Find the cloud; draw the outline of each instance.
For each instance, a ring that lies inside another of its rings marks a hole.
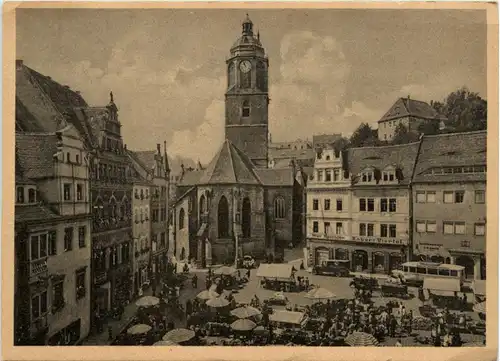
[[[276,141],[298,138],[314,133],[331,133],[336,132],[341,120],[338,119],[342,113],[347,80],[349,76],[351,68],[338,42],[330,36],[320,36],[308,31],[294,31],[285,35],[282,39],[280,49],[281,57],[280,78],[270,89],[271,102],[270,107],[270,126],[273,137]]]

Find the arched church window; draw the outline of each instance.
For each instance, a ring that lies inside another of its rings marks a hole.
[[[243,103],[242,108],[242,117],[249,117],[250,115],[250,105],[248,101],[246,99]]]
[[[222,196],[219,202],[218,209],[218,234],[219,238],[225,238],[229,236],[229,209],[228,202],[225,196]]]
[[[231,62],[228,67],[228,87],[230,87],[234,85],[235,83],[235,74],[236,76],[235,70],[235,66],[233,62]]]
[[[203,194],[200,198],[199,204],[200,214],[203,215],[206,211],[206,200],[204,195]]]
[[[179,230],[184,228],[185,214],[185,212],[183,208],[181,208],[179,212],[178,227]]]
[[[257,65],[256,82],[257,88],[263,91],[267,91],[267,75],[264,63],[262,62],[258,62]]]
[[[284,219],[286,216],[286,211],[285,202],[284,198],[280,196],[281,197],[277,197],[274,202],[274,214],[276,219]]]
[[[251,204],[250,200],[247,197],[243,199],[242,208],[242,231],[243,237],[247,238],[251,237]]]

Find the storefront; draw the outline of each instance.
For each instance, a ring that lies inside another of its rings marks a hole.
[[[81,319],[78,319],[49,338],[48,345],[55,346],[65,346],[74,345],[78,343],[80,339],[81,331]]]
[[[401,239],[396,239],[369,237],[354,237],[353,241],[346,241],[324,242],[320,240],[309,240],[309,253],[315,266],[327,259],[342,259],[351,261],[350,267],[351,271],[358,272],[373,272],[386,274],[392,270],[397,268],[406,261],[407,240]]]
[[[106,282],[105,284],[98,286],[95,293],[96,301],[96,307],[99,312],[105,312],[110,310],[111,308],[111,284],[110,282]]]
[[[131,292],[132,286],[130,278],[130,266],[125,266],[118,269],[114,271],[114,275],[112,285],[112,301],[114,305],[121,303],[125,304],[129,302],[131,297]]]

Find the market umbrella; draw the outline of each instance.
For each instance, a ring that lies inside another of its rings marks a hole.
[[[473,306],[473,310],[476,312],[481,313],[486,313],[486,301],[480,303],[478,303]]]
[[[337,296],[328,290],[323,288],[314,288],[305,295],[306,298],[318,300],[327,299],[332,299],[336,297]]]
[[[354,347],[367,346],[377,346],[378,342],[376,338],[372,335],[367,333],[361,332],[353,332],[352,334],[348,335],[345,339],[345,343],[349,345]]]
[[[127,330],[127,333],[131,335],[135,335],[144,334],[150,331],[152,327],[148,325],[144,324],[138,324],[131,327]]]
[[[213,290],[209,289],[211,290],[206,290],[202,291],[196,296],[198,299],[205,300],[210,300],[210,299],[219,297],[219,294]]]
[[[215,298],[209,299],[206,303],[207,305],[211,307],[218,308],[225,307],[229,305],[229,301],[226,299],[222,297],[217,297],[219,298]]]
[[[248,319],[239,319],[231,324],[231,328],[234,330],[239,331],[248,331],[253,330],[256,326],[256,324],[252,321]]]
[[[158,305],[160,301],[159,298],[151,296],[145,296],[136,301],[136,306],[139,307],[150,307]]]
[[[188,341],[192,339],[195,335],[195,332],[191,330],[182,328],[178,328],[171,331],[170,331],[163,336],[162,340],[165,341],[170,341],[175,343],[179,343]]]
[[[172,341],[168,340],[162,340],[153,344],[153,346],[179,346],[178,344]]]
[[[261,311],[251,306],[246,305],[235,309],[230,312],[231,314],[232,315],[241,319],[243,319],[256,316],[261,314]]]
[[[214,271],[213,273],[216,275],[227,275],[229,276],[234,274],[237,273],[238,270],[235,268],[231,266],[222,266]]]

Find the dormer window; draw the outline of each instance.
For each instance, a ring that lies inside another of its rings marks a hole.
[[[362,173],[362,182],[372,182],[373,178],[373,172],[371,171],[366,171]]]
[[[330,160],[330,156],[328,154],[326,157],[327,162],[328,161]]]
[[[68,152],[66,156],[67,158],[67,162],[70,163],[71,161],[71,156],[69,152]]]
[[[16,202],[19,203],[24,203],[24,187],[17,187],[16,193],[17,191]]]
[[[28,191],[28,202],[31,203],[35,203],[36,201],[36,190],[33,188],[29,188]]]

